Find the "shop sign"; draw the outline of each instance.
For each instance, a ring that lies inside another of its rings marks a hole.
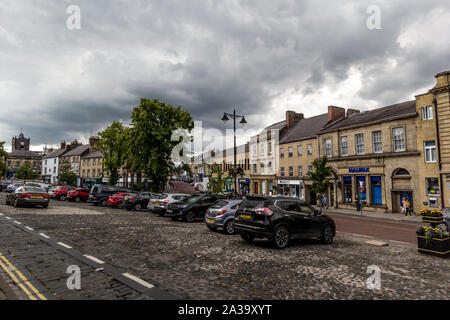
[[[281,185],[303,185],[304,183],[304,181],[302,180],[278,180],[278,184]]]
[[[370,168],[349,168],[349,173],[368,173],[370,172]]]
[[[250,183],[250,179],[246,178],[239,178],[238,181],[239,184],[248,184]]]
[[[231,177],[227,178],[224,180],[224,182],[229,184],[233,183],[233,178]]]

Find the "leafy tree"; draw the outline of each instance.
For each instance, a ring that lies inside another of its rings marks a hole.
[[[77,177],[75,173],[72,171],[71,166],[70,164],[63,164],[61,167],[59,177],[59,183],[60,183],[72,186],[76,185],[77,181]]]
[[[110,126],[103,131],[99,132],[100,138],[99,145],[99,149],[104,155],[103,163],[105,171],[109,173],[109,185],[116,185],[120,178],[120,170],[124,163],[129,153],[129,147],[130,129],[118,121],[114,121]]]
[[[134,170],[144,173],[147,179],[149,190],[157,192],[164,189],[171,167],[173,167],[172,152],[175,147],[182,142],[182,138],[172,142],[173,133],[178,129],[185,129],[191,131],[193,127],[193,121],[189,112],[181,109],[181,107],[174,107],[158,100],[141,99],[139,106],[134,108],[132,115],[132,124],[130,145],[132,156],[132,162]]]
[[[327,166],[327,157],[325,156],[320,159],[316,159],[313,163],[313,171],[308,173],[308,175],[312,182],[311,190],[321,197],[320,205],[320,209],[322,210],[323,204],[322,199],[322,195],[328,191],[330,180],[333,170],[331,167]]]
[[[219,165],[215,164],[215,163],[211,165],[207,164],[208,169],[211,173],[208,184],[207,185],[208,190],[213,193],[220,193],[222,192],[224,188],[225,180],[224,175],[225,171],[221,170],[219,166]]]
[[[5,177],[7,172],[8,168],[6,164],[7,152],[4,150],[4,146],[5,142],[0,142],[0,178],[3,177]]]
[[[16,178],[20,180],[33,180],[38,178],[39,177],[39,173],[34,170],[29,162],[26,162],[26,163],[20,166],[17,170],[16,174]]]

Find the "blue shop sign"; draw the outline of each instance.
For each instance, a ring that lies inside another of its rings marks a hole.
[[[370,168],[349,168],[349,173],[368,173],[370,172]]]
[[[239,178],[238,181],[239,184],[248,184],[250,183],[250,179],[246,178]]]

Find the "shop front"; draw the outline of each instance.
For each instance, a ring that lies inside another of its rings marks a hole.
[[[305,200],[304,191],[304,181],[302,180],[278,180],[278,195],[292,197],[302,199],[300,200]]]
[[[233,178],[231,177],[227,177],[229,178],[225,178],[224,183],[224,188],[225,192],[232,192],[234,188],[233,185]]]
[[[250,191],[250,179],[246,178],[238,178],[239,192],[239,194],[244,195],[248,194]]]

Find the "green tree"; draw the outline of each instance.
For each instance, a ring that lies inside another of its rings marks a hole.
[[[6,175],[8,168],[6,164],[7,153],[4,149],[4,146],[5,142],[0,142],[0,178],[5,177],[6,177]]]
[[[34,170],[29,162],[25,162],[27,163],[21,165],[17,170],[16,175],[16,179],[23,180],[33,180],[38,178],[39,177],[39,173]]]
[[[191,131],[193,127],[193,121],[189,112],[181,109],[181,106],[176,108],[158,100],[141,99],[139,106],[134,108],[132,115],[131,141],[130,145],[132,156],[133,169],[137,172],[141,172],[145,174],[148,183],[147,186],[149,190],[158,192],[166,186],[168,176],[173,165],[172,152],[177,145],[182,142],[182,138],[172,142],[173,133],[178,129],[184,129]]]
[[[100,137],[99,146],[99,150],[103,153],[104,157],[103,161],[104,169],[109,175],[109,185],[116,185],[120,178],[120,170],[124,164],[129,152],[129,148],[130,128],[115,120],[110,126],[103,131],[99,133]]]
[[[211,165],[207,164],[208,169],[211,173],[208,184],[207,185],[208,190],[213,193],[219,193],[223,192],[225,181],[224,175],[225,171],[221,170],[219,166],[219,165],[215,164],[215,163]]]
[[[77,181],[77,177],[75,173],[72,171],[71,166],[70,164],[63,164],[61,167],[59,175],[59,183],[68,185],[72,186],[76,185]]]
[[[308,173],[308,175],[312,182],[311,190],[317,194],[320,198],[320,209],[322,212],[323,203],[322,198],[325,193],[327,193],[329,186],[331,177],[333,170],[330,166],[327,165],[327,159],[325,155],[322,159],[316,159],[313,163],[313,171]]]

